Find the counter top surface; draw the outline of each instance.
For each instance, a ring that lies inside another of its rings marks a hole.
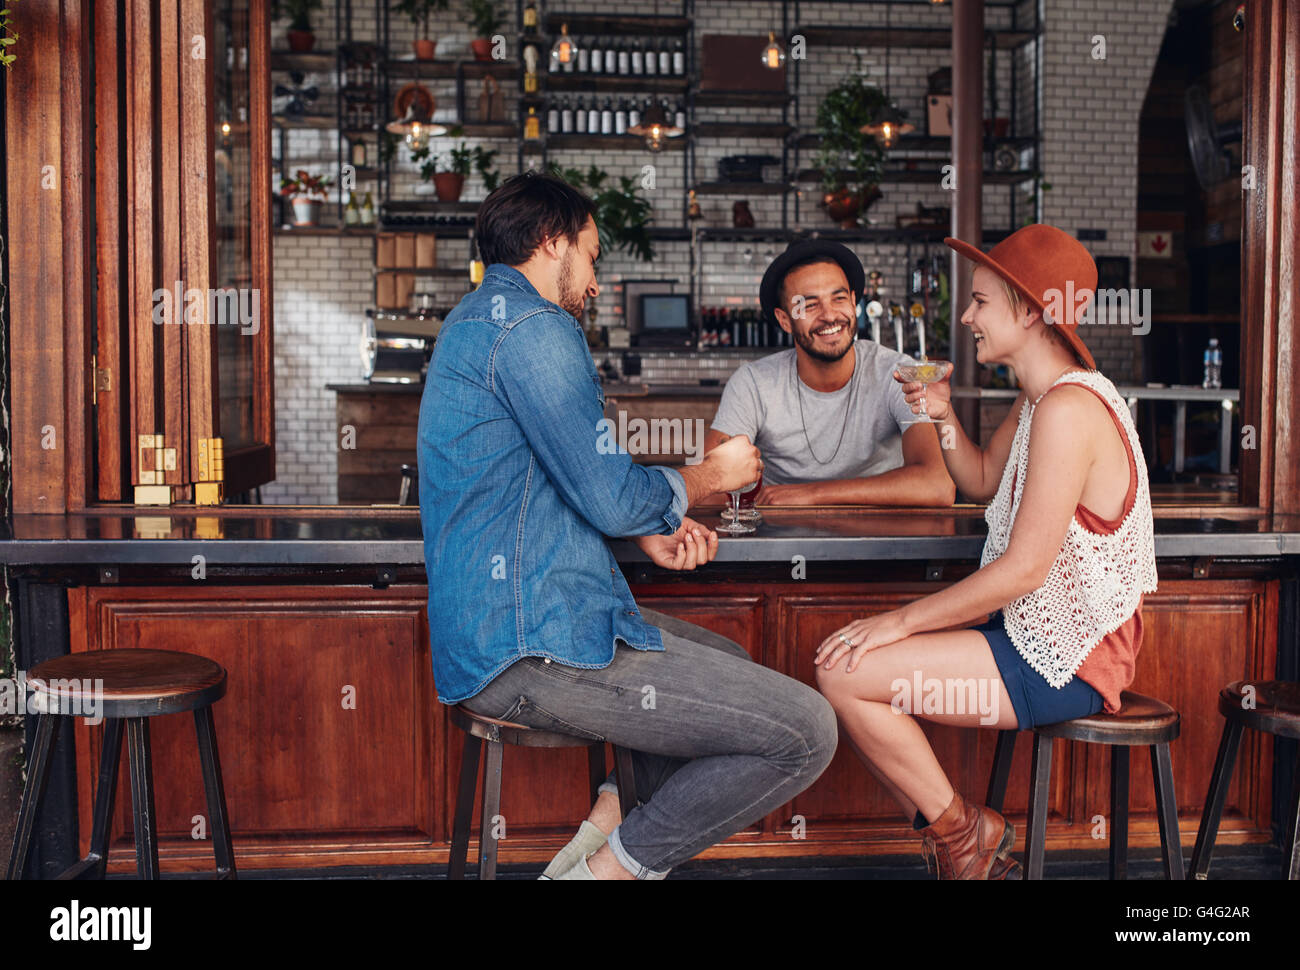
[[[262,508],[266,511],[195,514],[193,508],[100,512],[62,516],[18,515],[0,524],[0,564],[102,563],[189,564],[193,556],[202,553],[206,562],[239,565],[346,564],[424,565],[421,525],[415,510],[357,508],[347,515],[335,509]],[[981,508],[959,507],[943,511],[848,508],[767,509],[757,533],[738,537],[720,536],[717,561],[757,563],[790,561],[795,556],[827,561],[980,559],[986,531]],[[1155,518],[1156,553],[1159,558],[1201,557],[1270,557],[1300,554],[1300,518]],[[616,539],[611,544],[620,563],[647,563],[647,557],[631,542]],[[718,508],[700,508],[691,514],[705,525],[718,526]]]

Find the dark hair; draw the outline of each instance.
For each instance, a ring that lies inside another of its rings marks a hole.
[[[481,203],[478,210],[475,233],[480,257],[485,264],[502,263],[513,266],[525,263],[546,238],[561,234],[574,245],[589,216],[594,217],[596,209],[591,199],[558,176],[530,170],[508,178]]]
[[[787,268],[778,287],[779,304],[781,309],[785,309],[788,302],[785,290],[786,282],[790,274],[801,268],[812,265],[826,263],[834,265],[843,272],[843,268],[838,261],[828,255],[822,254],[816,254],[798,261]],[[855,296],[861,296],[855,292]],[[852,288],[850,284],[850,292]]]

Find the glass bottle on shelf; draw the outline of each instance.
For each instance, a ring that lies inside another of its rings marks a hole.
[[[641,43],[644,50],[644,73],[648,75],[654,75],[658,73],[658,55],[654,41],[650,39],[646,39]]]
[[[603,135],[609,135],[614,133],[612,98],[607,97],[600,113],[600,133]]]
[[[614,130],[615,134],[626,134],[628,125],[628,115],[626,99],[620,99],[614,115]]]
[[[533,44],[529,44],[524,47],[523,58],[525,66],[524,79],[524,93],[536,93],[539,89],[539,81],[537,71],[538,60],[540,55],[538,49]]]
[[[617,48],[615,43],[615,39],[612,37],[605,41],[605,47],[604,70],[605,74],[614,74],[618,73],[617,66]]]
[[[630,55],[630,73],[633,75],[640,75],[644,74],[644,55],[641,41],[635,41],[632,45]]]
[[[523,23],[524,33],[528,35],[536,35],[538,31],[538,11],[534,0],[528,0],[523,12]]]
[[[586,74],[590,72],[590,60],[589,41],[584,37],[579,43],[577,54],[575,71],[582,74]]]
[[[536,108],[533,106],[529,106],[524,128],[524,136],[525,140],[536,140],[540,139],[540,122],[536,114]]]
[[[676,104],[673,117],[675,126],[684,132],[686,125],[686,117],[683,102],[679,99]]]
[[[349,154],[350,162],[355,168],[362,168],[366,166],[367,148],[365,141],[359,138],[351,141]]]
[[[349,198],[344,213],[344,225],[352,227],[361,225],[361,220],[360,211],[357,204],[355,192],[349,192]]]
[[[568,98],[561,100],[560,113],[560,131],[563,133],[572,133],[574,125],[574,114],[572,105]]]
[[[605,56],[604,49],[605,43],[602,37],[592,41],[592,48],[589,66],[591,73],[597,74],[605,72],[604,61]]]
[[[672,55],[672,74],[681,76],[685,74],[685,54],[683,41],[679,39],[674,42],[674,47]]]
[[[662,40],[659,45],[657,57],[658,61],[658,74],[663,75],[668,75],[672,73],[671,60],[671,52],[669,49],[667,40]]]
[[[366,191],[359,213],[361,226],[373,226],[376,221],[376,216],[371,191]]]
[[[586,132],[589,134],[596,134],[600,133],[601,120],[600,119],[600,111],[595,96],[593,96],[588,110]]]
[[[547,108],[547,129],[548,133],[558,133],[560,130],[560,109],[555,101],[551,101]]]
[[[639,104],[635,99],[631,99],[628,112],[628,128],[635,128],[639,123],[641,114]]]
[[[628,48],[625,42],[621,42],[618,47],[617,54],[617,71],[620,76],[627,76],[630,72],[630,60]]]

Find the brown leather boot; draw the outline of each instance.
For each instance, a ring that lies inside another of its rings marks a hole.
[[[959,879],[988,880],[997,863],[994,878],[1017,878],[1019,867],[1009,855],[1014,839],[1014,827],[998,813],[987,807],[970,803],[955,791],[953,799],[940,817],[923,830],[923,853],[929,870],[931,857],[936,862],[939,879]]]

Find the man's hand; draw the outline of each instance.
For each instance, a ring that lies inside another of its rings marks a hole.
[[[755,499],[755,505],[813,505],[818,504],[817,498],[806,485],[798,484],[775,484],[761,486]]]
[[[654,535],[629,537],[654,563],[662,568],[676,570],[691,570],[713,559],[717,554],[718,537],[716,532],[685,516],[678,531],[671,535]]]

